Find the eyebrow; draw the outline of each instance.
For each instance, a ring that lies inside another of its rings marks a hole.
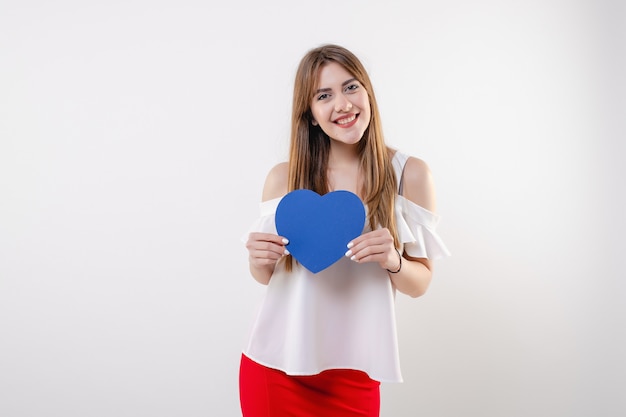
[[[342,87],[343,87],[355,81],[357,81],[356,78],[350,78],[342,83]],[[315,94],[332,91],[332,89],[330,88],[323,88],[316,90]]]

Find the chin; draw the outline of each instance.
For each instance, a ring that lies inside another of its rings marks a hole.
[[[362,137],[356,138],[347,138],[343,137],[345,138],[331,138],[333,141],[348,145],[354,145],[358,144],[361,140]]]

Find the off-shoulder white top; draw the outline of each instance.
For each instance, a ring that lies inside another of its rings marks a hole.
[[[395,291],[387,272],[376,263],[358,264],[344,257],[326,269],[314,274],[294,261],[291,273],[286,272],[283,263],[278,263],[268,285],[247,345],[243,351],[246,356],[265,366],[281,370],[291,375],[313,375],[328,369],[354,369],[366,372],[372,379],[383,382],[402,382],[397,340],[394,299]],[[449,251],[435,231],[440,217],[398,194],[395,206],[399,238],[407,254],[413,257],[435,259],[450,255]],[[260,203],[260,216],[247,231],[276,233],[275,214],[280,198]],[[397,178],[401,178],[401,173],[409,156],[396,152],[393,162]]]

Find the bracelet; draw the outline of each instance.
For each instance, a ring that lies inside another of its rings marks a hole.
[[[396,252],[398,253],[399,259],[399,265],[396,271],[392,271],[388,269],[386,269],[388,272],[394,274],[400,272],[400,271],[402,267],[402,257],[400,253],[396,247]]]

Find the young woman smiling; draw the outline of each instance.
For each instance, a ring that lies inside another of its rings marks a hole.
[[[244,417],[321,416],[351,416],[374,417],[380,414],[380,382],[402,382],[397,342],[394,303],[396,290],[415,298],[425,293],[432,279],[432,260],[450,254],[435,231],[439,219],[435,212],[435,193],[431,172],[425,162],[392,149],[385,144],[375,95],[367,72],[356,56],[341,46],[326,45],[310,50],[302,59],[295,76],[289,160],[275,166],[267,175],[263,191],[260,218],[251,226],[246,240],[251,275],[259,282],[268,286],[265,297],[240,362],[240,398]],[[279,202],[289,191],[308,188],[322,195],[336,190],[346,190],[358,195],[366,207],[367,221],[362,234],[347,245],[345,257],[315,275],[295,261],[286,249],[287,239],[277,234],[274,217]]]

